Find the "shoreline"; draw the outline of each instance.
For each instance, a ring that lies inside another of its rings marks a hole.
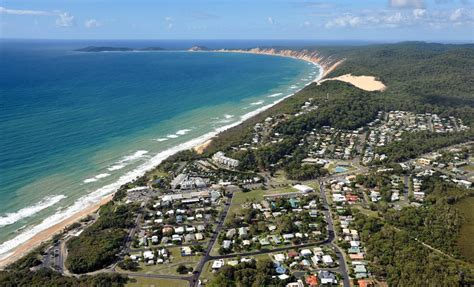
[[[109,202],[113,198],[113,194],[110,194],[99,202],[93,205],[87,207],[82,211],[78,213],[72,215],[64,220],[59,222],[44,230],[38,233],[30,239],[13,250],[0,260],[0,268],[3,268],[19,259],[27,254],[35,248],[39,246],[44,242],[48,241],[55,235],[61,232],[68,226],[91,214],[95,213],[101,206]]]
[[[0,255],[0,270],[24,256],[43,242],[50,240],[53,236],[61,231],[67,226],[94,212],[112,199],[113,195],[120,186],[134,180],[135,178],[156,167],[165,159],[181,151],[192,149],[199,153],[203,153],[207,147],[211,144],[213,138],[222,132],[238,125],[266,110],[297,93],[310,84],[320,80],[343,61],[339,61],[331,65],[327,62],[321,63],[324,59],[306,55],[301,52],[286,50],[282,53],[277,52],[273,49],[268,50],[256,48],[245,52],[244,50],[217,50],[208,52],[224,52],[245,53],[269,55],[287,57],[305,61],[318,66],[320,72],[318,76],[306,84],[302,88],[276,100],[269,104],[261,107],[240,117],[238,121],[228,125],[223,126],[196,138],[180,144],[173,148],[160,152],[154,156],[147,162],[141,165],[134,170],[122,176],[114,183],[105,186],[79,199],[83,199],[83,204],[79,201],[68,208],[75,209],[80,211],[64,215],[58,221],[39,231],[31,236]],[[47,218],[41,223],[32,227],[32,229],[46,223]],[[12,244],[16,237],[1,244],[9,243]],[[101,197],[94,200],[86,197]],[[92,201],[95,203],[86,205]]]

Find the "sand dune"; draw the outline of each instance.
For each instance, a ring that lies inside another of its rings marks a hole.
[[[353,85],[361,89],[368,91],[382,91],[386,89],[386,87],[383,83],[372,76],[354,76],[350,74],[346,74],[341,76],[333,78],[329,78],[319,81],[319,83],[321,83],[325,81],[336,80],[341,81],[352,84]]]

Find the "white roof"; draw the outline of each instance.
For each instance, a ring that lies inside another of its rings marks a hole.
[[[145,259],[154,259],[154,253],[151,251],[144,251],[143,255]]]
[[[215,269],[220,269],[224,264],[224,260],[222,259],[218,260],[215,260],[212,265],[212,268]]]

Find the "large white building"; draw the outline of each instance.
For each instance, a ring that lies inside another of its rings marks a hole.
[[[226,166],[231,168],[235,168],[239,165],[239,161],[225,156],[225,155],[223,152],[219,151],[213,155],[212,160],[218,164]]]

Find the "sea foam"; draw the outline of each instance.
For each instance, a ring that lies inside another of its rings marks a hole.
[[[67,196],[61,195],[55,195],[51,196],[46,196],[44,199],[33,205],[19,210],[18,212],[8,213],[4,216],[0,217],[0,227],[16,223],[16,222],[28,217],[30,217],[44,209],[45,209],[55,204]]]
[[[269,98],[277,97],[282,95],[282,93],[275,93],[270,95],[266,96]]]
[[[184,135],[191,131],[190,129],[183,129],[178,131],[177,130],[176,135]]]
[[[250,103],[250,105],[254,106],[257,105],[261,105],[265,102],[262,100],[259,101]]]

